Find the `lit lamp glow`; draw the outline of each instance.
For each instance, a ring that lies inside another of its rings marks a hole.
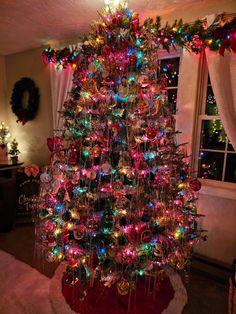
[[[9,141],[9,139],[11,136],[11,134],[10,134],[8,126],[6,126],[4,122],[1,122],[0,127],[0,145],[7,145]]]

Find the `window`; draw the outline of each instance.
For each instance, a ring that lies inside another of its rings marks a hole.
[[[225,132],[219,116],[215,99],[207,69],[205,59],[203,56],[203,71],[204,71],[201,82],[202,82],[202,89],[200,97],[200,110],[198,119],[199,133],[198,148],[197,171],[200,178],[236,183],[236,154]]]
[[[172,104],[173,113],[176,113],[177,101],[178,85],[179,77],[180,57],[172,57],[168,56],[168,58],[161,58],[160,61],[160,75],[164,77],[166,80],[167,87],[166,88],[168,97],[168,101],[171,106]]]

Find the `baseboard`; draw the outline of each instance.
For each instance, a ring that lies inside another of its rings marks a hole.
[[[232,274],[232,266],[229,264],[224,263],[219,261],[202,255],[196,254],[194,254],[192,264],[192,271],[199,273],[200,273],[213,279],[220,283],[225,284],[228,286],[229,282],[229,279]]]

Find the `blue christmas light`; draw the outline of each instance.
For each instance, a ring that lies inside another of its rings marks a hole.
[[[106,249],[104,247],[100,247],[100,249],[99,247],[97,251],[99,255],[104,255],[106,253]]]
[[[152,208],[154,207],[154,203],[151,201],[149,201],[148,205],[151,209]]]
[[[63,205],[61,203],[57,203],[54,208],[56,208],[54,209],[58,212],[61,212],[63,208]]]
[[[127,17],[132,17],[132,11],[128,10],[126,14]]]

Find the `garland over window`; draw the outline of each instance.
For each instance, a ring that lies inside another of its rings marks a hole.
[[[133,13],[133,26],[136,26],[139,33],[139,41],[137,45],[143,44],[141,45],[148,47],[151,45],[156,45],[158,49],[159,47],[168,51],[172,48],[180,47],[185,48],[195,53],[199,53],[206,47],[212,50],[217,51],[223,56],[226,48],[236,53],[236,19],[235,14],[224,14],[218,15],[213,23],[208,28],[206,24],[206,20],[197,20],[191,24],[187,23],[183,23],[182,19],[171,25],[167,23],[165,27],[161,27],[161,18],[158,16],[155,21],[149,18],[145,21],[143,25],[139,25],[139,19],[137,13]],[[90,53],[93,49],[93,45],[91,45],[91,38],[87,36],[81,46],[72,51],[67,47],[60,50],[55,50],[51,48],[46,48],[43,52],[43,58],[45,62],[55,63],[59,67],[64,68],[68,65],[70,65],[75,69],[80,62],[80,53]],[[111,23],[117,23],[117,21],[113,19],[115,21],[101,21],[104,23],[98,24],[94,24],[92,27],[97,29],[97,44],[107,40],[106,38],[100,38],[99,34],[104,27]],[[125,42],[125,34],[123,38]]]
[[[40,100],[39,90],[32,79],[25,77],[15,83],[11,99],[12,110],[15,115],[16,115],[18,119],[17,122],[21,122],[24,125],[27,121],[32,120],[34,119],[37,113],[39,105],[39,98]],[[26,93],[28,93],[28,103],[25,107],[23,101],[23,100],[25,92]]]

